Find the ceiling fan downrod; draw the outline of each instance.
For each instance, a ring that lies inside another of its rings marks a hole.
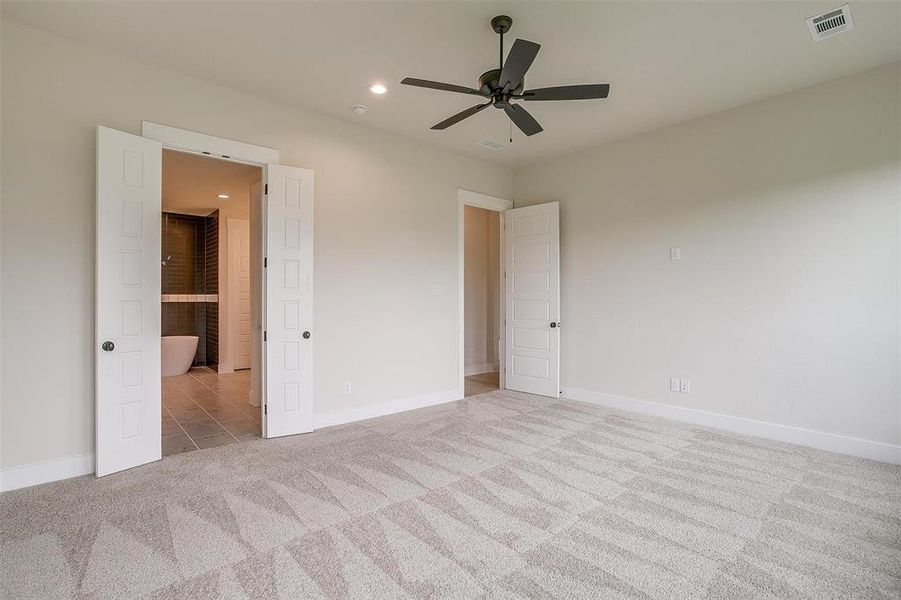
[[[498,34],[500,38],[499,43],[499,64],[498,68],[500,71],[503,67],[504,55],[504,34],[508,32],[511,29],[513,22],[512,18],[506,15],[498,15],[491,20],[491,26],[494,32]]]

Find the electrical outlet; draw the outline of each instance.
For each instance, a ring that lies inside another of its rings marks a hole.
[[[671,379],[670,377],[670,391],[673,392],[679,392],[681,387],[681,383],[679,378],[672,377]]]
[[[680,382],[680,387],[679,392],[682,393],[686,394],[690,393],[690,380],[685,379],[681,379]]]
[[[345,382],[344,387],[344,393],[347,394],[351,394],[352,392],[352,382],[347,381],[349,382]]]

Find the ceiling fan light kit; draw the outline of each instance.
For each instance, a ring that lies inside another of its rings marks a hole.
[[[516,39],[505,62],[503,58],[503,36],[512,28],[513,18],[501,14],[491,20],[492,29],[500,36],[500,54],[499,67],[485,72],[478,79],[478,89],[457,85],[407,77],[400,82],[405,85],[478,96],[488,99],[485,103],[475,105],[436,124],[430,129],[443,130],[491,106],[504,111],[510,119],[525,135],[530,136],[541,132],[543,128],[526,109],[511,100],[534,101],[549,101],[603,99],[609,95],[610,84],[571,85],[524,90],[524,81],[526,73],[536,57],[541,45],[526,40]]]

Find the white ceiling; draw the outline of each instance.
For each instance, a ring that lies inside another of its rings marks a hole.
[[[237,218],[249,218],[249,199],[250,185],[261,179],[261,171],[259,167],[169,150],[163,151],[162,187],[162,211],[185,214],[206,215],[217,209]],[[230,198],[225,200],[217,198],[220,193],[228,194]]]
[[[841,5],[841,0],[825,2],[367,2],[21,2],[3,1],[3,16],[292,105],[304,107],[506,165],[516,166],[755,101],[901,59],[900,2],[851,2],[855,31],[816,43],[811,40],[804,18]],[[401,86],[399,80],[411,76],[474,86],[480,73],[497,65],[498,40],[488,23],[495,14],[509,14],[515,21],[506,48],[517,36],[543,45],[525,83],[528,88],[574,83],[612,83],[609,100],[526,104],[546,130],[528,139],[514,130],[514,144],[500,151],[490,151],[474,145],[480,139],[508,140],[508,119],[492,108],[443,132],[431,131],[429,126],[473,104],[474,97]],[[385,82],[390,92],[378,98],[366,90],[374,81]],[[359,117],[349,110],[356,103],[368,104],[369,112]]]

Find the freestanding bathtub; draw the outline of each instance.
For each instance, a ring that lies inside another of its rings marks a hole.
[[[161,355],[162,377],[180,375],[186,373],[191,367],[197,349],[199,337],[195,336],[163,336],[161,339]]]

